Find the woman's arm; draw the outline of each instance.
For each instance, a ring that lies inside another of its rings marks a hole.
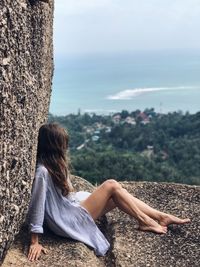
[[[38,168],[36,171],[35,178],[33,183],[31,199],[29,206],[28,217],[29,226],[29,230],[31,234],[30,246],[28,255],[28,259],[32,261],[37,260],[41,253],[41,251],[46,252],[46,250],[39,244],[39,240],[38,235],[43,233],[43,224],[45,212],[46,190],[47,192],[47,183],[46,179],[47,179],[45,170],[42,166],[42,168]]]
[[[39,243],[39,238],[37,233],[31,233],[31,238],[30,245],[29,249],[28,258],[30,261],[33,261],[38,259],[41,253],[42,252],[47,253],[47,249],[46,249],[41,245]]]
[[[40,243],[39,242],[39,238],[37,233],[31,233],[31,239],[30,243],[31,245],[36,244]]]

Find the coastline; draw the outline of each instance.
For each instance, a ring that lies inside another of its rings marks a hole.
[[[198,51],[192,53],[188,51],[152,51],[140,52],[136,51],[132,53],[102,54],[67,56],[61,59],[55,57],[55,69],[51,102],[50,107],[50,112],[54,114],[61,115],[72,113],[77,113],[80,108],[82,112],[94,112],[98,114],[108,114],[111,112],[119,112],[122,110],[126,110],[130,111],[138,109],[143,110],[146,108],[154,108],[157,112],[166,113],[181,110],[184,112],[188,111],[194,113],[200,110],[200,105],[198,99],[200,99],[200,81],[199,77],[200,65],[200,55]]]

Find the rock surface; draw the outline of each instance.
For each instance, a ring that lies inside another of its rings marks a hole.
[[[188,217],[192,220],[190,224],[175,227],[174,225],[170,226],[166,235],[158,235],[151,233],[143,232],[136,230],[137,225],[133,219],[121,212],[116,211],[108,215],[107,218],[112,234],[111,236],[113,245],[112,250],[112,257],[114,261],[114,266],[121,267],[144,267],[148,266],[153,267],[196,267],[200,266],[200,214],[199,210],[200,204],[200,187],[176,184],[158,183],[136,183],[124,182],[123,185],[129,192],[153,207],[160,210],[183,218]]]
[[[9,251],[2,267],[14,267],[36,266],[41,267],[48,266],[52,267],[57,266],[66,267],[102,267],[148,267],[198,267],[200,255],[200,217],[199,213],[200,197],[200,187],[175,184],[136,182],[123,182],[122,185],[131,193],[155,208],[183,217],[188,217],[193,220],[190,224],[179,226],[170,226],[167,235],[158,235],[151,233],[138,231],[136,221],[129,216],[123,213],[117,209],[107,214],[107,218],[102,220],[99,225],[111,243],[111,248],[106,257],[96,257],[92,250],[83,244],[64,238],[57,237],[48,231],[43,235],[42,240],[43,245],[50,250],[47,256],[43,254],[38,262],[34,263],[28,262],[26,255],[28,247],[27,233],[26,230],[19,235],[12,247]],[[76,190],[84,190],[91,191],[94,189],[88,182],[76,176],[73,180]]]
[[[48,109],[51,90],[52,72],[53,67],[52,60],[52,32],[53,2],[46,3],[41,1],[15,0],[1,0],[0,5],[0,111],[0,217],[0,263],[7,249],[10,245],[14,236],[19,230],[24,219],[29,199],[33,172],[35,168],[35,159],[37,136],[39,127],[47,118]]]

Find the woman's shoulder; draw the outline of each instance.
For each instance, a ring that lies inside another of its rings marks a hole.
[[[43,164],[39,163],[37,163],[36,167],[35,176],[38,177],[47,177],[49,174],[47,169]]]

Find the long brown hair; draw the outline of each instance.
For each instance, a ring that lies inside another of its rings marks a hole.
[[[69,138],[67,131],[56,123],[48,123],[50,124],[45,124],[40,127],[39,132],[38,138],[37,159],[37,163],[43,164],[47,169],[55,185],[61,189],[63,195],[66,196],[71,190],[68,180],[69,168],[69,161],[67,155],[68,144]]]

